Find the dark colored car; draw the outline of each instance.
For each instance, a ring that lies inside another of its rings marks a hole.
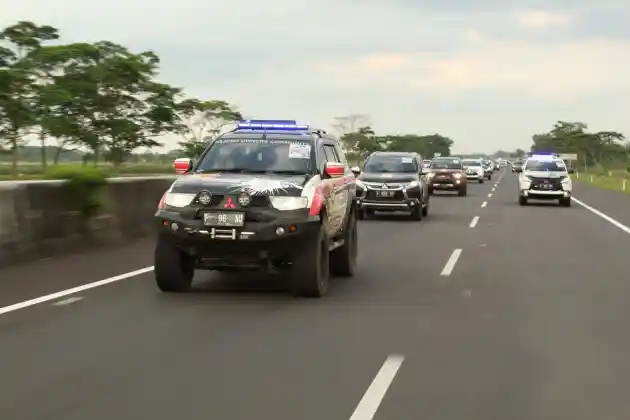
[[[357,178],[357,200],[360,218],[366,215],[373,215],[375,211],[392,212],[399,211],[408,212],[414,220],[422,220],[429,212],[429,200],[428,187],[422,175],[422,159],[419,154],[408,152],[374,152],[366,159],[363,170]]]
[[[428,184],[429,194],[432,194],[436,191],[457,191],[459,196],[467,196],[467,179],[463,168],[462,161],[458,158],[445,157],[443,158],[435,158],[428,169],[426,177]]]
[[[195,269],[226,271],[261,271],[290,275],[293,294],[304,296],[322,297],[327,291],[330,275],[353,276],[358,252],[356,219],[357,215],[355,177],[347,165],[345,155],[338,142],[321,130],[314,130],[291,121],[250,121],[239,124],[235,130],[222,135],[204,151],[197,163],[187,159],[177,159],[174,164],[177,172],[182,174],[171,186],[160,201],[156,214],[158,234],[154,265],[155,277],[158,287],[164,292],[181,292],[190,288]]]

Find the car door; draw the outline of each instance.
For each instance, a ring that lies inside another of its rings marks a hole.
[[[327,210],[329,219],[330,235],[333,236],[342,228],[345,215],[345,210],[348,204],[348,195],[345,187],[346,181],[346,175],[338,178],[327,178],[322,181],[326,183],[325,189],[327,192]],[[338,155],[333,142],[325,141],[322,145],[327,162],[342,163],[341,159]]]

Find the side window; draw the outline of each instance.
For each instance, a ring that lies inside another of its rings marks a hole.
[[[345,164],[347,164],[347,160],[345,154],[339,145],[335,144],[334,148],[339,159],[339,162]]]
[[[335,146],[331,144],[324,144],[324,149],[326,156],[327,163],[328,162],[340,162],[340,160],[336,153]]]

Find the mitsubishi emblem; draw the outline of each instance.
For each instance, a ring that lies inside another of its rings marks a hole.
[[[384,189],[388,189],[388,185],[386,184],[382,184],[381,188]]]

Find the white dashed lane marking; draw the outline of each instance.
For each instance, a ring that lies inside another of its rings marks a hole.
[[[487,206],[487,202],[485,201],[481,204],[481,208],[483,208]]]
[[[404,356],[400,355],[389,355],[386,360],[368,388],[362,398],[349,420],[372,420],[374,417],[387,391],[392,383],[404,360]]]
[[[450,276],[454,269],[460,257],[463,250],[461,249],[454,249],[451,255],[445,265],[441,273],[441,276]]]
[[[479,220],[479,216],[475,216],[472,220],[469,225],[470,229],[471,228],[477,227],[476,226]]]

